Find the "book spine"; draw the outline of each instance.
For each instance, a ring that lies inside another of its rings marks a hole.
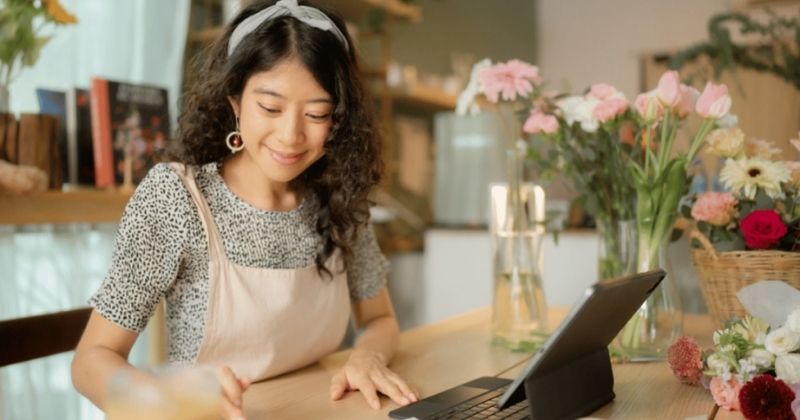
[[[91,112],[93,143],[94,149],[96,184],[97,188],[106,188],[114,186],[114,171],[110,121],[110,113],[108,93],[108,81],[96,78],[91,81]]]
[[[65,120],[66,128],[68,175],[68,182],[75,187],[79,184],[78,175],[78,151],[77,128],[77,97],[75,89],[68,89],[66,93],[66,116]]]

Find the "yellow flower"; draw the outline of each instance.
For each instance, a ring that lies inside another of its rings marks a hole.
[[[77,23],[77,18],[62,7],[58,0],[43,0],[43,4],[46,6],[47,12],[54,21],[59,24],[73,24]]]
[[[732,158],[738,156],[743,149],[745,136],[743,131],[737,127],[731,128],[720,128],[713,131],[709,134],[706,141],[711,151],[721,156]]]
[[[787,182],[791,179],[791,174],[788,168],[781,162],[774,162],[759,158],[743,158],[734,160],[729,158],[720,173],[720,178],[723,182],[732,192],[741,194],[749,199],[754,199],[758,188],[762,188],[770,198],[779,198],[783,196],[781,184]]]

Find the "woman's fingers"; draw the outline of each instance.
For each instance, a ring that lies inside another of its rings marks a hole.
[[[251,383],[249,379],[245,377],[239,377],[238,380],[242,393],[249,387]]]
[[[377,394],[377,390],[375,385],[369,377],[362,375],[352,381],[355,388],[357,388],[362,394],[370,406],[375,409],[380,409],[380,401]]]
[[[225,396],[225,399],[229,400],[232,405],[237,408],[241,408],[242,404],[242,386],[232,371],[228,366],[224,366],[218,369],[218,376],[223,395]]]
[[[391,372],[387,375],[388,379],[395,383],[402,393],[407,397],[410,402],[415,402],[419,400],[419,395],[417,391],[413,389],[401,378],[397,375]]]
[[[330,391],[331,399],[335,401],[341,399],[347,389],[347,381],[343,372],[340,372],[332,377]]]
[[[379,391],[390,398],[396,403],[400,405],[407,405],[411,402],[407,396],[406,397],[394,381],[392,381],[383,374],[379,373],[372,376],[371,378],[377,389]]]
[[[241,409],[241,408],[234,406],[231,401],[226,398],[223,398],[222,403],[222,418],[226,420],[244,420],[245,418]]]

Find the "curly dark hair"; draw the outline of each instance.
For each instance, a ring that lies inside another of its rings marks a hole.
[[[276,3],[275,0],[256,0],[243,9],[227,27],[223,35],[195,59],[196,81],[187,91],[183,99],[176,139],[168,153],[171,159],[192,165],[220,162],[231,155],[225,144],[225,137],[235,126],[235,116],[227,98],[240,98],[246,82],[253,74],[269,70],[288,57],[298,57],[318,82],[332,97],[334,102],[331,131],[324,145],[324,155],[292,182],[296,185],[301,185],[317,197],[320,207],[316,229],[324,242],[316,260],[318,271],[331,274],[323,264],[337,247],[342,251],[346,267],[352,255],[351,244],[358,230],[367,223],[369,216],[368,192],[380,181],[383,170],[381,155],[381,138],[361,80],[354,48],[342,19],[332,12],[322,9],[347,38],[349,49],[331,32],[314,28],[288,16],[268,20],[243,38],[229,58],[227,52],[229,38],[236,26],[249,16]]]

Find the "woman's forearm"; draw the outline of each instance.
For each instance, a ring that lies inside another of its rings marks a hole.
[[[368,351],[376,353],[380,355],[385,363],[388,364],[394,356],[399,342],[399,328],[395,317],[390,315],[384,315],[371,320],[365,325],[363,333],[358,338],[354,346],[354,351]]]
[[[106,392],[110,379],[116,374],[124,370],[136,370],[124,357],[108,348],[97,346],[77,350],[71,365],[73,384],[78,391],[94,403],[99,408],[105,410]]]

